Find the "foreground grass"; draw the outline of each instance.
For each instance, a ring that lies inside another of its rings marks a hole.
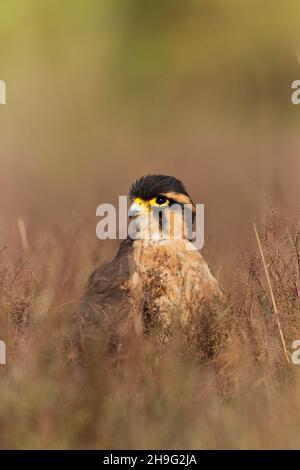
[[[198,448],[298,448],[300,444],[300,406],[297,397],[300,381],[297,367],[287,363],[278,326],[278,319],[289,355],[292,342],[300,337],[299,319],[300,267],[299,226],[286,221],[280,222],[273,213],[266,226],[260,228],[259,233],[278,313],[276,318],[259,250],[240,257],[230,293],[232,306],[230,339],[226,349],[221,354],[221,367],[216,368],[214,363],[201,363],[182,345],[176,343],[162,352],[151,342],[138,341],[131,347],[126,358],[116,362],[105,355],[101,348],[79,362],[73,335],[78,304],[86,275],[95,263],[79,232],[70,245],[62,234],[50,242],[37,244],[33,251],[24,253],[20,259],[12,260],[5,248],[1,253],[0,275],[1,307],[0,323],[1,337],[7,344],[7,366],[1,366],[0,386],[1,390],[0,413],[1,420],[0,443],[2,448]]]

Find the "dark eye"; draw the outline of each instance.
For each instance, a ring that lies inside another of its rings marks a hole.
[[[157,196],[156,199],[156,201],[155,201],[158,205],[162,205],[166,203],[167,199],[165,196],[159,195],[161,196]]]

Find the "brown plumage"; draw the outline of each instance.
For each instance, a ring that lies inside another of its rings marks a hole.
[[[188,241],[180,239],[154,240],[141,238],[136,240],[128,239],[122,242],[117,257],[97,269],[90,277],[82,303],[82,329],[84,338],[98,340],[99,336],[106,338],[110,344],[120,349],[129,338],[153,336],[158,343],[166,344],[172,339],[175,330],[181,331],[187,344],[197,342],[205,357],[210,357],[217,351],[220,338],[220,320],[226,307],[224,296],[201,254],[197,251],[187,249]],[[130,193],[131,199],[148,202],[153,200],[162,202],[166,210],[171,210],[172,202],[180,203],[193,203],[182,183],[174,178],[154,175],[145,177],[137,181],[133,186]],[[164,198],[172,193],[172,199],[165,205]]]

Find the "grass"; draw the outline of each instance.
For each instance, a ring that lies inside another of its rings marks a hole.
[[[300,447],[299,368],[286,361],[293,341],[299,338],[300,277],[299,224],[290,220],[281,220],[273,210],[265,223],[258,227],[258,245],[251,223],[262,219],[264,199],[258,188],[262,186],[283,214],[296,216],[299,199],[299,107],[291,105],[291,84],[299,75],[299,2],[272,2],[272,13],[260,2],[251,2],[251,12],[240,2],[193,0],[187,2],[120,0],[101,2],[90,0],[67,1],[21,2],[2,2],[0,21],[1,78],[7,83],[7,105],[1,107],[0,238],[0,339],[7,343],[7,365],[0,367],[0,447],[5,448],[294,448]],[[222,350],[217,369],[213,363],[202,361],[176,343],[163,352],[150,343],[136,344],[125,361],[113,364],[101,351],[94,351],[84,365],[78,363],[73,339],[79,300],[91,270],[116,252],[117,244],[96,241],[94,213],[99,202],[116,202],[117,194],[126,194],[134,178],[153,172],[175,175],[184,181],[195,202],[205,202],[206,254],[231,302],[228,348]]]
[[[149,341],[137,341],[122,361],[115,361],[108,357],[101,348],[93,351],[85,361],[77,363],[73,335],[78,304],[87,274],[95,263],[92,247],[87,247],[79,228],[66,224],[66,230],[77,234],[72,243],[67,243],[66,233],[59,233],[30,247],[24,222],[18,222],[23,240],[23,256],[12,260],[4,247],[1,252],[0,277],[1,311],[0,321],[1,337],[7,344],[7,366],[1,366],[1,391],[0,411],[2,426],[0,442],[2,448],[133,448],[198,448],[298,448],[300,443],[300,411],[297,394],[300,384],[297,367],[287,362],[282,339],[290,353],[292,341],[299,338],[299,306],[300,226],[290,221],[281,221],[275,212],[257,232],[259,247],[252,252],[241,254],[238,261],[239,266],[232,280],[230,293],[232,308],[230,319],[230,341],[218,359],[221,368],[208,361],[200,361],[177,342],[162,351]]]

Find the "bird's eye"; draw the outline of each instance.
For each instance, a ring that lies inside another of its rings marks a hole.
[[[167,198],[165,196],[159,195],[161,196],[157,196],[155,202],[157,203],[155,204],[161,205],[165,204],[167,202]]]

